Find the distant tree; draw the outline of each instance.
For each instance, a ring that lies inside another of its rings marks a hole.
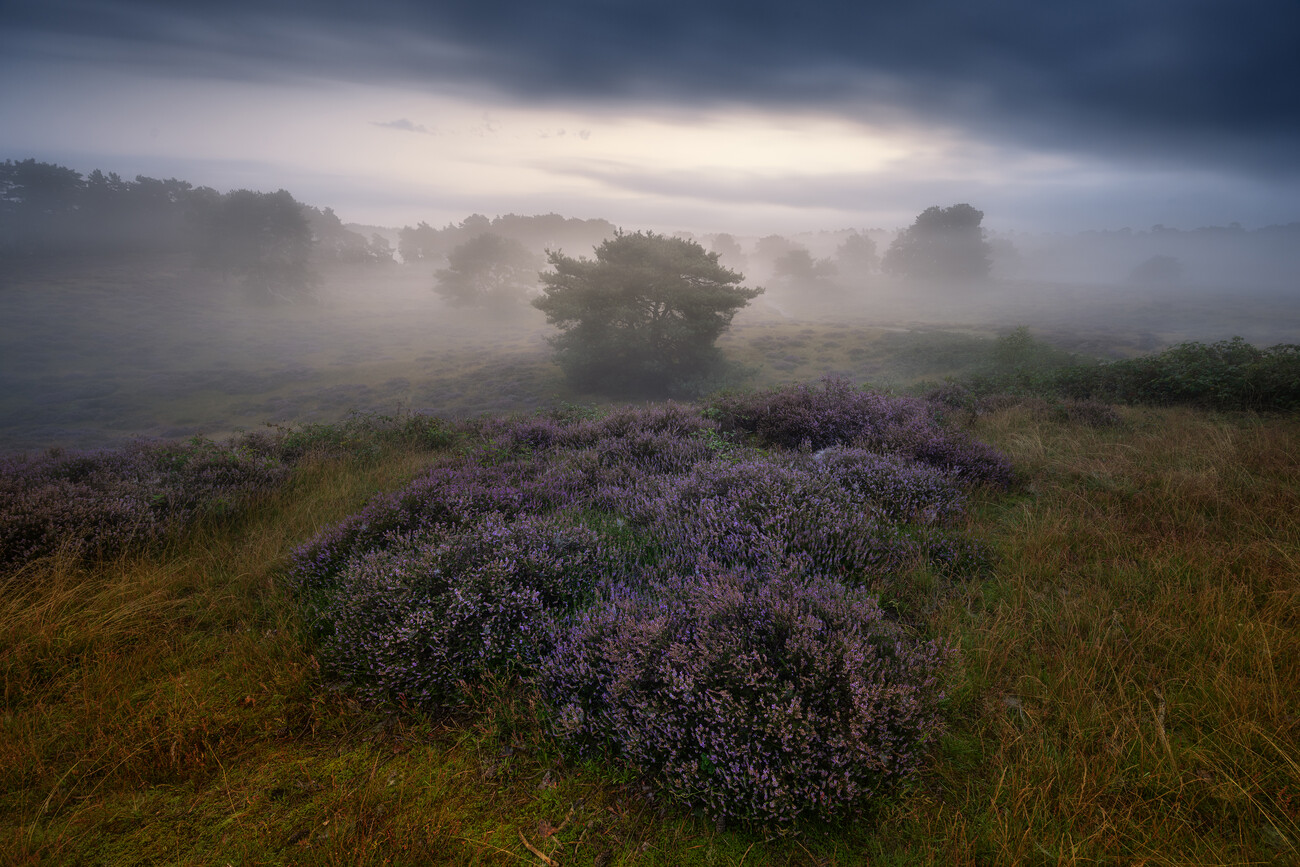
[[[455,228],[464,236],[473,237],[492,230],[492,221],[483,215],[475,213],[468,216]]]
[[[523,302],[529,289],[537,285],[540,259],[515,240],[486,231],[457,246],[448,256],[448,267],[437,271],[435,291],[451,305],[461,307],[469,306],[499,310],[507,309]]]
[[[7,206],[20,207],[27,216],[55,216],[77,210],[86,183],[81,174],[73,169],[32,159],[19,161],[6,160],[0,168],[0,201]]]
[[[726,233],[720,233],[711,237],[710,250],[719,254],[720,261],[726,263],[728,267],[744,268],[746,259],[743,248],[733,235]]]
[[[839,272],[847,276],[864,276],[874,272],[880,267],[880,258],[875,241],[866,235],[855,232],[846,237],[837,248],[834,255],[834,260]]]
[[[532,302],[563,333],[552,339],[557,359],[570,381],[580,388],[612,392],[662,393],[715,371],[720,361],[715,341],[729,327],[735,313],[764,290],[742,286],[743,275],[720,266],[717,253],[707,252],[695,242],[641,231],[627,235],[621,231],[595,248],[595,259],[575,259],[553,251],[547,257],[552,270],[542,273],[543,294]]]
[[[81,198],[83,219],[100,224],[116,222],[122,219],[125,199],[130,195],[130,184],[126,182],[114,171],[107,174],[96,168],[87,176]]]
[[[369,241],[360,233],[347,228],[331,208],[320,209],[303,205],[303,211],[310,225],[315,255],[320,259],[337,262],[364,264],[392,262],[391,244],[380,237],[381,245],[375,245],[373,236]]]
[[[0,166],[0,247],[28,255],[54,252],[68,245],[68,234],[75,229],[85,183],[81,174],[73,169],[32,159],[19,161],[7,160]]]
[[[777,260],[796,249],[800,249],[800,245],[780,235],[773,234],[761,238],[756,242],[753,258],[769,269],[773,268]]]
[[[391,265],[394,261],[394,250],[389,239],[378,233],[372,233],[368,247],[370,261]]]
[[[491,221],[491,231],[495,233],[518,241],[526,247],[533,250],[581,249],[593,247],[616,232],[617,228],[606,220],[600,219],[585,220],[574,218],[568,218],[552,213],[544,215],[522,216],[511,214],[497,217]]]
[[[912,280],[942,282],[982,281],[988,278],[991,266],[989,246],[980,225],[984,213],[965,203],[945,208],[931,206],[918,215],[913,224],[897,236],[884,256],[882,267],[886,272]]]
[[[399,232],[398,252],[403,262],[410,263],[430,260],[438,256],[442,249],[439,237],[439,232],[426,222],[422,221],[415,227],[403,227]]]
[[[200,252],[200,263],[220,271],[224,277],[237,276],[255,300],[264,300],[302,296],[308,293],[316,279],[309,262],[312,249],[312,234],[310,224],[302,206],[285,190],[269,193],[238,190],[215,199],[205,196],[204,220],[206,233]]]
[[[828,259],[814,259],[809,250],[801,246],[793,249],[776,259],[773,265],[774,276],[793,286],[807,287],[826,282],[837,273],[836,265]]]

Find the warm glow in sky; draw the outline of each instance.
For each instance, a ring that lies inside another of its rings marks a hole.
[[[809,184],[848,175],[877,176],[904,162],[938,168],[944,158],[931,140],[899,128],[875,129],[833,117],[762,112],[739,107],[709,111],[639,110],[636,114],[606,107],[583,112],[433,95],[387,87],[335,84],[265,85],[252,90],[240,83],[145,79],[115,73],[84,79],[71,89],[54,73],[0,96],[0,113],[23,120],[10,146],[44,152],[41,142],[58,142],[77,168],[158,175],[151,165],[169,164],[180,153],[194,168],[176,173],[186,180],[223,189],[247,184],[265,186],[256,166],[276,165],[283,185],[306,201],[332,205],[350,220],[391,225],[458,220],[470,210],[530,212],[531,203],[551,196],[554,208],[581,206],[580,216],[635,215],[630,199],[650,208],[670,209],[682,197],[705,213],[714,188],[760,191],[764,183]],[[768,221],[800,222],[799,207],[750,201]],[[389,193],[387,201],[350,201],[350,191],[368,186]],[[843,224],[854,223],[858,209],[815,209]],[[723,207],[715,218],[729,225],[753,220]],[[91,142],[98,161],[91,167],[81,155]],[[702,180],[696,195],[689,190],[693,178]]]
[[[1105,0],[1070,8],[1028,1],[941,0],[885,5],[815,0],[797,11],[773,1],[662,0],[652,5],[504,0],[491,4],[259,0],[174,4],[157,0],[48,0],[7,9],[0,31],[0,159],[36,158],[78,169],[176,178],[216,188],[286,189],[308,204],[333,207],[344,220],[387,225],[455,222],[469,214],[544,213],[607,218],[629,229],[751,232],[904,226],[925,206],[969,202],[985,211],[989,228],[1056,231],[1133,226],[1265,225],[1300,220],[1300,119],[1292,88],[1300,70],[1292,40],[1300,13],[1293,0],[1261,0],[1248,6]]]

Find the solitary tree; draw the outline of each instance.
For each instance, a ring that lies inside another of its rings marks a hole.
[[[572,383],[579,388],[618,392],[663,392],[715,369],[721,359],[714,342],[728,328],[735,313],[764,290],[742,286],[743,275],[720,266],[717,253],[706,252],[697,242],[650,233],[619,233],[595,247],[595,259],[575,259],[554,251],[547,255],[552,270],[541,273],[544,290],[533,302],[562,333],[552,339],[558,361]]]
[[[517,241],[488,231],[459,245],[448,255],[448,268],[437,270],[435,291],[453,306],[470,306],[503,310],[522,303],[528,290],[537,283],[540,260]]]
[[[913,224],[898,235],[884,256],[882,267],[885,271],[908,279],[939,282],[977,281],[986,279],[990,272],[990,249],[980,225],[984,213],[965,203],[945,208],[931,206],[918,215]]]

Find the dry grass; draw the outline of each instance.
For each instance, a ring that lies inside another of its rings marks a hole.
[[[0,591],[0,648],[5,700],[0,725],[0,863],[535,864],[807,864],[1293,864],[1300,851],[1300,419],[1221,417],[1186,411],[1124,411],[1123,426],[1101,429],[1071,425],[1014,406],[977,420],[977,434],[1009,450],[1023,474],[1022,491],[981,503],[971,521],[1003,557],[995,574],[969,587],[932,587],[931,626],[964,648],[951,684],[953,728],[940,744],[932,772],[855,824],[770,840],[654,807],[629,776],[564,760],[548,737],[540,710],[526,693],[503,684],[484,688],[474,705],[437,719],[359,707],[321,680],[277,572],[291,546],[407,476],[428,456],[396,453],[379,462],[321,462],[301,472],[292,487],[237,526],[202,528],[166,551],[87,568],[57,556],[7,580]]]
[[[962,633],[965,655],[965,720],[954,732],[945,764],[937,804],[919,800],[896,818],[945,843],[958,861],[1225,864],[1286,862],[1300,854],[1300,640],[1296,561],[1300,546],[1300,423],[1293,419],[1218,418],[1186,411],[1128,411],[1126,428],[1107,432],[1048,423],[1013,409],[983,421],[979,433],[1007,448],[1026,475],[1026,494],[1016,502],[989,503],[978,522],[997,534],[1004,563],[995,580],[969,590],[963,606],[947,610],[948,625]]]

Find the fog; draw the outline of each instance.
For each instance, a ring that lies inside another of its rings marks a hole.
[[[1242,337],[1261,345],[1298,342],[1300,123],[1293,91],[1300,74],[1295,0],[1231,4],[1104,0],[1078,5],[960,0],[873,4],[660,0],[654,4],[401,2],[49,0],[6,7],[0,45],[0,450],[103,445],[136,435],[178,437],[336,419],[348,411],[502,412],[618,397],[574,391],[550,349],[557,328],[527,302],[548,249],[582,257],[617,229],[688,236],[766,292],[735,314],[695,388],[758,387],[831,373],[890,388],[917,388],[962,375],[999,334],[1024,325],[1039,339],[1096,359],[1131,356],[1185,341]]]
[[[0,273],[0,451],[112,445],[133,437],[216,437],[265,426],[335,421],[349,412],[424,412],[450,416],[519,411],[627,397],[575,392],[553,360],[548,338],[557,333],[530,304],[548,250],[582,257],[620,228],[598,217],[470,214],[445,226],[345,226],[328,206],[303,206],[286,193],[215,192],[177,182],[117,181],[123,196],[171,188],[158,210],[116,211],[105,221],[73,208],[61,218],[46,205],[41,220],[15,218],[27,200],[10,190]],[[1030,234],[976,229],[986,245],[988,273],[967,279],[920,280],[888,270],[891,251],[907,226],[754,234],[681,232],[766,291],[738,314],[718,344],[729,364],[725,386],[758,387],[833,374],[871,385],[904,388],[963,372],[954,347],[975,347],[1020,325],[1058,347],[1094,358],[1126,358],[1188,340],[1214,341],[1239,335],[1258,345],[1299,342],[1300,310],[1295,294],[1300,265],[1300,224],[1249,229],[1235,226]],[[514,288],[491,306],[467,306],[446,290],[473,239],[497,235],[522,251]],[[307,227],[301,261],[275,244],[254,256],[246,227],[273,225],[277,215]],[[168,223],[158,214],[181,204],[187,217]]]

